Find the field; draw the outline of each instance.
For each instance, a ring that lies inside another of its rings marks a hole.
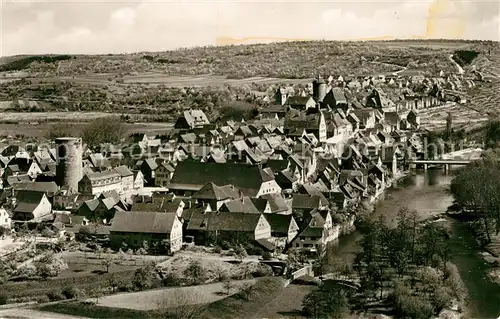
[[[489,118],[487,115],[480,113],[466,105],[454,104],[456,105],[431,108],[419,111],[421,127],[430,131],[443,130],[446,128],[446,120],[448,116],[448,112],[452,114],[452,127],[455,129],[459,129],[464,128],[469,129],[483,125],[487,122]]]
[[[98,305],[108,307],[112,307],[139,310],[155,310],[162,307],[171,308],[182,306],[190,305],[207,304],[227,297],[222,282],[218,282],[201,286],[181,287],[170,288],[151,290],[139,292],[125,293],[107,296],[99,299]],[[230,294],[236,293],[245,283],[255,284],[255,278],[248,280],[240,280],[231,282],[235,286],[231,289]]]
[[[159,85],[169,87],[196,87],[219,86],[229,85],[232,86],[241,86],[253,83],[270,85],[273,84],[303,84],[311,82],[311,78],[299,79],[273,78],[269,77],[259,77],[259,76],[240,79],[229,79],[225,76],[210,75],[188,76],[176,76],[158,73],[146,73],[138,75],[125,75],[120,77],[120,81],[116,83],[115,74],[100,74],[78,75],[71,77],[64,76],[62,77],[47,77],[43,78],[43,83],[57,83],[62,81],[71,83],[80,84],[107,85],[111,83],[115,85],[140,84]],[[36,78],[29,78],[31,80],[36,82]]]
[[[55,123],[48,121],[50,122],[45,122],[36,124],[20,123],[0,123],[0,137],[14,136],[21,134],[28,138],[45,138],[47,135],[50,129]],[[151,134],[164,134],[172,129],[172,123],[140,123],[128,124],[124,124],[128,134],[141,133],[147,132]],[[75,131],[80,132],[89,124],[84,122],[76,123],[71,121],[70,123]]]

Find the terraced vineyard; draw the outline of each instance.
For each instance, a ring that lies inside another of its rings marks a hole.
[[[471,108],[467,105],[455,104],[450,104],[449,106],[445,106],[427,109],[419,111],[420,120],[422,128],[432,131],[438,131],[446,129],[446,120],[448,116],[448,113],[451,113],[453,118],[452,122],[452,126],[455,130],[463,128],[469,130],[479,127],[489,120],[489,116],[479,112]]]
[[[486,81],[477,86],[469,91],[468,94],[470,98],[470,106],[480,112],[488,115],[493,118],[500,118],[500,55],[493,55],[491,56],[482,56],[474,62],[472,67],[474,67],[483,73]]]

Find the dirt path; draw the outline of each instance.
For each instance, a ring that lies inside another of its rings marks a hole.
[[[205,304],[213,302],[227,297],[222,282],[210,284],[200,286],[182,287],[161,289],[130,293],[125,293],[108,296],[99,299],[98,305],[102,306],[122,308],[138,310],[153,310],[162,307],[168,308],[187,305]],[[248,280],[232,281],[233,287],[229,294],[235,294],[244,284],[248,283],[255,284],[255,279]],[[94,302],[95,299],[88,299]]]
[[[8,309],[0,310],[0,318],[3,319],[86,319],[86,317],[81,317],[73,316],[62,314],[46,312],[39,311],[31,309],[19,308]]]

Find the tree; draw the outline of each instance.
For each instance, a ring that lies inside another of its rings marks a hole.
[[[103,259],[102,262],[106,269],[106,273],[109,273],[109,267],[115,263],[115,260],[113,256],[109,254],[106,254]]]
[[[243,261],[243,259],[248,257],[248,255],[245,249],[240,245],[237,248],[236,246],[235,253],[236,257],[241,261]]]
[[[67,137],[78,137],[78,130],[74,127],[76,126],[66,123],[58,123],[51,125],[51,126],[47,135],[48,140],[55,140],[56,138]]]
[[[250,283],[246,283],[242,286],[241,291],[241,293],[247,301],[251,300],[253,294],[255,289],[254,285],[253,285]]]
[[[227,295],[229,295],[231,290],[233,287],[233,285],[230,279],[226,279],[223,283],[223,289],[225,290]]]
[[[103,144],[109,143],[112,144],[119,144],[125,136],[126,130],[124,124],[117,118],[100,118],[87,125],[84,129],[82,133],[82,138],[89,148],[96,150]]]
[[[192,260],[188,266],[183,272],[184,276],[190,280],[192,284],[197,285],[195,284],[200,284],[204,282],[206,278],[206,273],[205,269],[201,265],[200,261],[196,260]]]
[[[338,319],[342,318],[347,308],[347,298],[345,293],[340,286],[336,285],[328,288],[324,286],[314,290],[305,297],[302,303],[304,314],[314,319],[325,318],[331,318]]]

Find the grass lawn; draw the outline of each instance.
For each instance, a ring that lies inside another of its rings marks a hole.
[[[200,304],[207,304],[227,297],[226,292],[223,287],[223,283],[219,282],[200,286],[180,287],[176,287],[127,293],[122,293],[99,298],[99,306],[124,308],[138,310],[154,310],[160,307],[165,307],[172,308],[180,306]],[[234,294],[246,283],[254,284],[255,280],[240,280],[232,282],[234,286],[229,293]]]
[[[215,319],[228,318],[262,318],[262,316],[258,315],[259,310],[266,308],[269,303],[274,301],[274,299],[281,295],[284,289],[284,279],[276,277],[266,277],[258,280],[254,286],[252,297],[247,301],[237,294],[221,300],[212,303],[206,306],[203,317],[208,319],[211,318]]]
[[[312,285],[303,285],[291,284],[283,289],[281,293],[264,307],[263,306],[255,317],[262,318],[282,318],[286,317],[297,318],[302,318],[301,307],[302,301],[306,295],[310,293],[316,287]]]
[[[74,301],[70,302],[65,302],[61,303],[44,305],[37,308],[37,310],[46,312],[59,313],[70,315],[91,318],[108,319],[113,319],[117,318],[124,319],[147,319],[154,318],[151,314],[145,311],[132,310],[128,309],[112,308],[88,304]]]

